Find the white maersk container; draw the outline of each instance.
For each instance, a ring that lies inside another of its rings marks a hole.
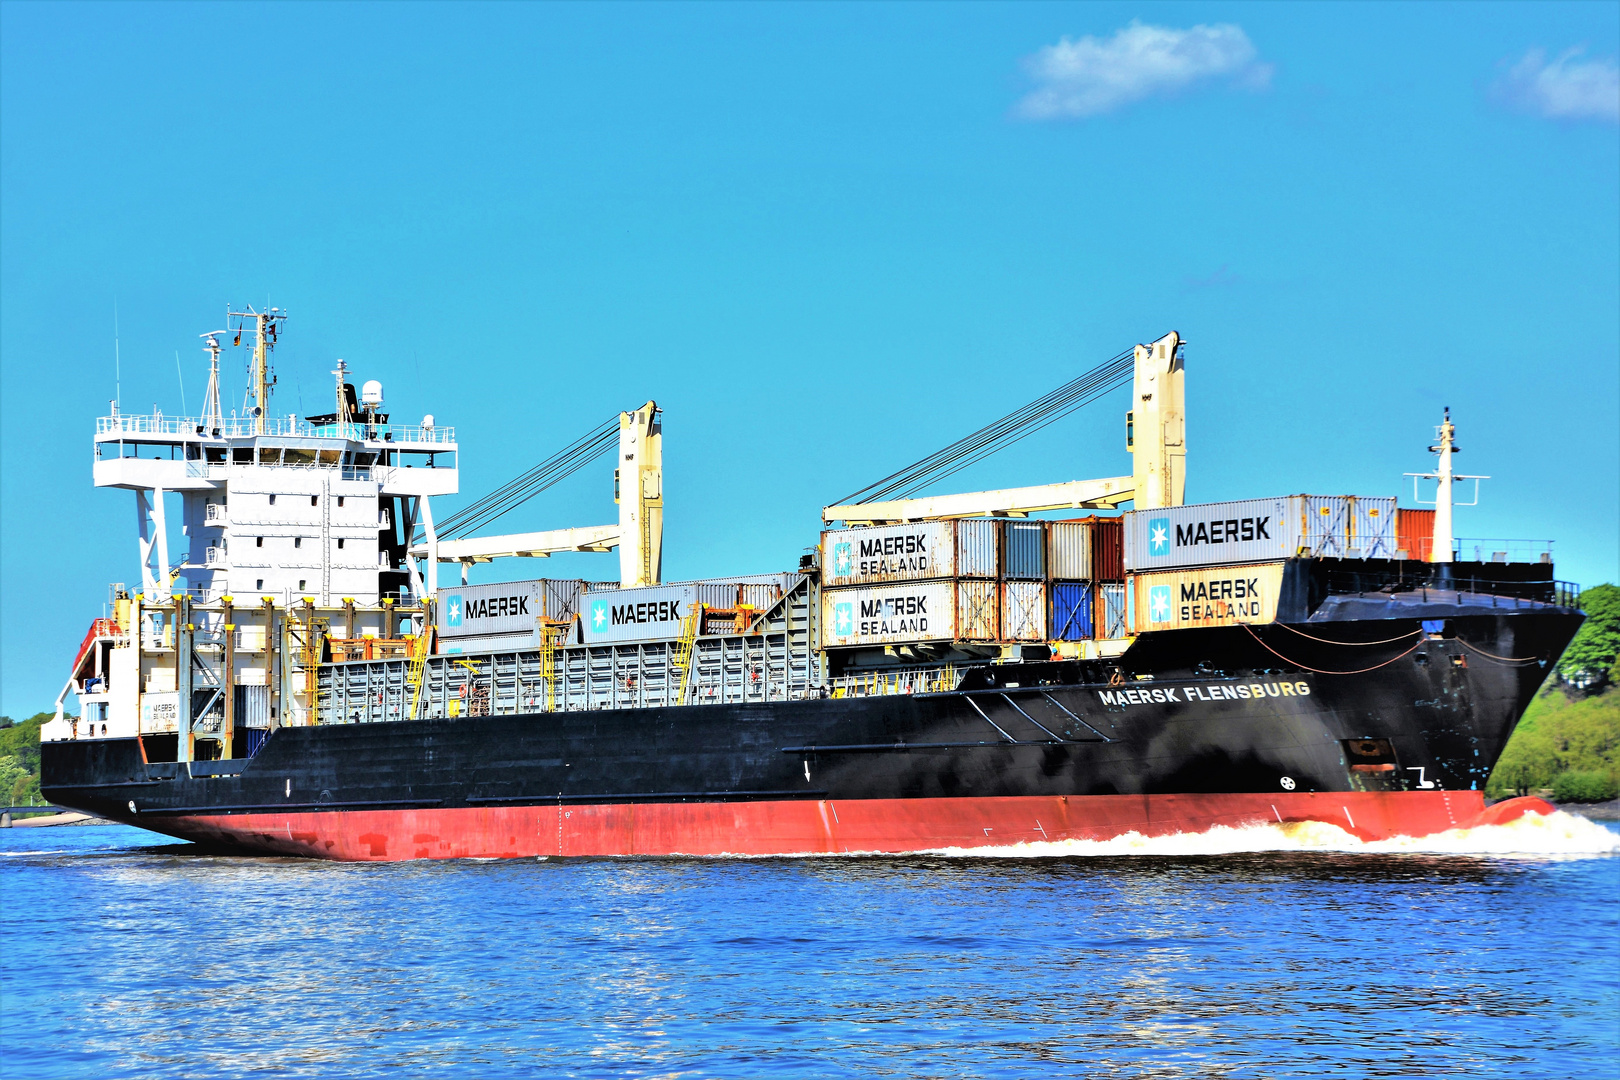
[[[1182,567],[1275,561],[1299,556],[1350,558],[1393,558],[1396,546],[1395,498],[1293,495],[1289,496],[1126,512],[1124,519],[1125,569],[1136,572]]]
[[[684,622],[699,602],[699,585],[695,583],[587,592],[581,599],[579,624],[582,641],[587,645],[668,640],[680,637]]]
[[[829,530],[822,535],[823,584],[830,587],[900,581],[920,581],[960,577],[991,578],[997,575],[998,521],[987,517]]]
[[[855,646],[956,640],[956,583],[948,580],[822,590],[822,631],[824,647]],[[989,582],[990,594],[994,595],[995,583]]]

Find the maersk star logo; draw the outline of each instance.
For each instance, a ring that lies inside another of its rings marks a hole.
[[[446,601],[446,626],[451,627],[458,627],[462,625],[463,600],[460,594],[451,594]]]
[[[847,576],[852,572],[853,564],[852,545],[846,542],[835,544],[834,551],[834,573],[838,576]]]
[[[594,630],[601,630],[606,628],[608,621],[608,606],[605,600],[595,600],[592,606],[592,625]]]
[[[1169,621],[1171,608],[1171,590],[1169,586],[1154,586],[1149,589],[1149,604],[1151,621],[1158,622]]]
[[[853,636],[853,603],[840,603],[835,605],[834,611],[835,619],[835,636]]]
[[[1169,554],[1170,523],[1167,516],[1150,520],[1148,524],[1150,552],[1151,557]]]

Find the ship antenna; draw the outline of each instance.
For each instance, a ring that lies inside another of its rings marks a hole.
[[[335,414],[340,425],[346,425],[352,423],[353,419],[348,406],[347,396],[345,392],[345,378],[347,371],[345,361],[339,357],[336,369],[332,372],[336,378],[336,407]]]
[[[201,425],[205,431],[217,436],[223,426],[222,407],[219,380],[219,360],[221,349],[218,340],[218,335],[229,331],[215,331],[201,335],[205,340],[205,346],[210,356],[209,379],[202,408]]]
[[[1479,481],[1491,477],[1457,474],[1453,473],[1452,456],[1462,449],[1455,444],[1455,427],[1450,420],[1449,405],[1443,410],[1443,423],[1436,428],[1436,440],[1427,450],[1438,455],[1437,469],[1433,473],[1405,474],[1414,478],[1414,499],[1420,503],[1425,502],[1417,494],[1418,483],[1422,480],[1436,480],[1437,484],[1432,542],[1429,561],[1448,564],[1453,561],[1455,542],[1452,511],[1454,506],[1473,506],[1478,504]],[[1453,489],[1455,480],[1475,480],[1474,499],[1468,503],[1454,502]]]
[[[254,319],[254,340],[251,363],[249,397],[252,402],[251,414],[254,418],[254,434],[263,434],[269,407],[269,401],[275,381],[268,363],[269,352],[275,347],[281,323],[286,319],[286,312],[278,308],[256,311],[249,305],[245,305],[243,312],[227,311],[228,318]],[[240,331],[235,342],[240,344]]]

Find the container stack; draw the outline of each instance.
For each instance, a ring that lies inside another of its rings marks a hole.
[[[1092,516],[1087,518],[1052,522],[1048,525],[1050,581],[1049,587],[1050,635],[1052,641],[1075,641],[1126,637],[1121,518]]]
[[[1001,521],[985,518],[930,521],[912,524],[826,530],[822,537],[822,632],[825,646],[868,646],[960,641],[993,642],[1001,641],[1000,594]]]
[[[1131,511],[1124,514],[1124,568],[1129,578],[1127,623],[1133,632],[1269,622],[1275,619],[1286,560],[1302,557],[1355,558],[1393,558],[1397,549],[1395,499],[1375,497],[1294,495],[1282,497]]]
[[[1092,640],[1101,626],[1121,638],[1125,632],[1120,519],[1097,517],[1061,522],[1021,519],[965,518],[911,524],[827,530],[823,535],[823,642],[828,648],[937,642],[1009,644]],[[1107,595],[1114,616],[1102,618],[1099,597]]]
[[[1001,587],[1001,618],[1002,640],[1010,642],[1047,642],[1047,522],[1035,520],[1009,520],[1003,522],[1004,578]]]

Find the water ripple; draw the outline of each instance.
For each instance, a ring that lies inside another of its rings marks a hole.
[[[67,1078],[508,1076],[1217,1077],[1614,1076],[1620,1055],[1620,860],[1577,820],[1546,830],[1382,849],[1319,836],[1186,837],[1174,846],[791,860],[614,859],[340,865],[271,858],[223,859],[124,827],[0,831],[6,919],[0,925],[0,1074]]]

